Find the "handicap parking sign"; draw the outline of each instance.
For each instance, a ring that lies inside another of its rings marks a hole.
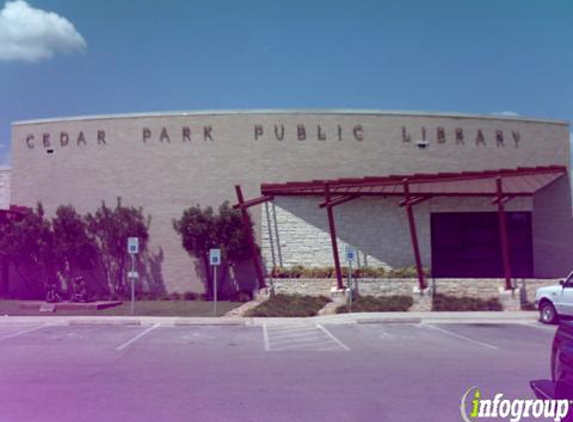
[[[354,262],[356,259],[356,251],[354,248],[348,247],[347,247],[345,252],[346,254],[346,260],[349,262]]]
[[[210,265],[212,266],[216,266],[220,265],[221,259],[221,253],[220,249],[210,249],[209,255],[210,257]]]

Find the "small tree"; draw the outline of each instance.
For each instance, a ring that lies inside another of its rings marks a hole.
[[[199,204],[184,211],[180,220],[174,220],[173,225],[176,232],[180,234],[183,248],[191,255],[199,259],[202,264],[206,278],[207,293],[211,296],[212,284],[208,254],[210,248],[221,248],[223,265],[231,265],[248,258],[250,252],[248,248],[247,238],[240,212],[233,209],[226,200],[218,209],[217,215],[210,206],[203,209]],[[225,267],[221,273],[221,280],[225,281],[227,272]]]
[[[17,267],[31,263],[38,265],[45,275],[44,279],[46,284],[56,284],[55,273],[55,258],[53,252],[54,237],[49,220],[45,218],[45,213],[42,204],[38,203],[36,208],[25,214],[23,220],[18,222],[10,221],[4,223],[0,225],[0,251],[7,257],[9,261]],[[39,291],[44,291],[47,286],[35,286],[34,290],[40,287]]]
[[[88,213],[86,217],[88,231],[93,237],[100,251],[100,257],[104,272],[111,292],[116,295],[124,295],[127,282],[127,266],[130,258],[127,252],[127,237],[138,237],[140,242],[140,251],[144,251],[149,238],[148,231],[149,220],[145,220],[142,208],[128,207],[123,206],[119,197],[115,208],[109,208],[104,201],[94,214]]]
[[[211,282],[208,253],[210,249],[218,246],[217,241],[216,219],[212,207],[207,207],[202,210],[200,204],[185,210],[180,220],[173,220],[173,226],[176,232],[180,234],[183,248],[191,255],[200,260],[203,266],[206,277],[207,291],[209,295],[211,291]]]
[[[85,218],[78,214],[72,206],[61,206],[56,210],[56,214],[52,221],[52,227],[54,239],[52,252],[55,260],[55,268],[60,279],[64,279],[69,291],[72,284],[73,274],[79,270],[93,269],[97,260],[98,248],[94,239],[89,235]]]

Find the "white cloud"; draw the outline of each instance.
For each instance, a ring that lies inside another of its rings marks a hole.
[[[28,3],[22,0],[8,1],[0,12],[0,61],[17,61],[36,62],[44,59],[48,59],[58,53],[65,53],[86,50],[86,41],[71,22],[55,13],[31,7]]]

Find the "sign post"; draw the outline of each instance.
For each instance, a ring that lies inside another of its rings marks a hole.
[[[348,274],[348,304],[349,312],[351,312],[352,304],[352,264],[356,259],[356,250],[348,245],[345,250],[345,254],[349,269]]]
[[[135,257],[139,252],[139,239],[136,237],[128,237],[128,252],[131,258],[131,269],[128,273],[128,277],[130,281],[131,293],[131,306],[130,304],[131,315],[135,315],[135,281],[138,277],[138,273],[135,269]]]
[[[213,268],[213,315],[217,317],[217,284],[218,286],[217,279],[217,268],[220,264],[221,260],[221,249],[210,249],[209,254],[210,266],[214,267]]]

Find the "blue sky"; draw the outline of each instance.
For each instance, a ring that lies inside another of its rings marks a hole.
[[[35,0],[21,1],[0,6],[0,83],[0,161],[9,161],[10,122],[19,120],[75,115],[178,110],[271,108],[358,108],[489,113],[510,112],[525,116],[573,120],[573,1],[569,0],[343,0],[162,0]]]

